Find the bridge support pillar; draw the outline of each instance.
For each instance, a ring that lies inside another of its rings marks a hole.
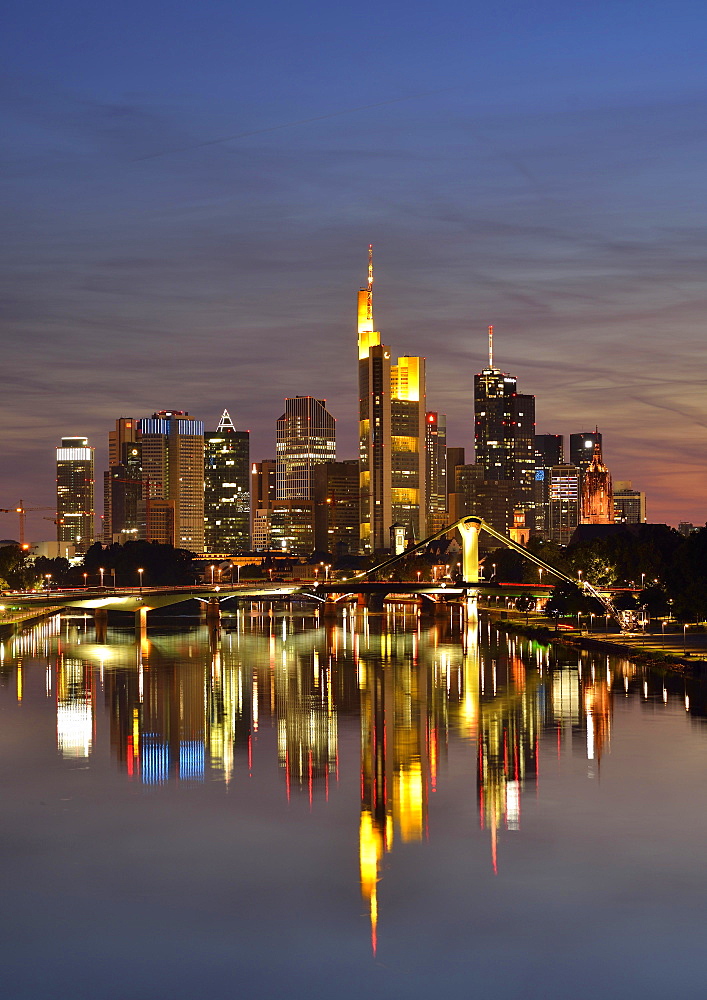
[[[147,630],[147,613],[149,609],[147,607],[143,607],[135,611],[135,633],[137,637],[145,635]]]
[[[463,609],[464,619],[468,624],[473,625],[478,622],[478,595],[475,593],[471,594],[467,591],[463,598]]]
[[[331,618],[336,617],[338,607],[336,602],[332,597],[328,596],[321,608],[321,612],[325,618]]]
[[[458,528],[462,538],[462,569],[464,582],[468,584],[477,584],[479,579],[478,542],[482,520],[476,517],[468,517],[458,524]]]
[[[96,635],[96,641],[99,643],[106,643],[107,632],[108,614],[106,608],[96,608],[94,611],[94,623]]]
[[[210,598],[209,602],[206,605],[206,618],[207,624],[214,626],[220,625],[221,617],[220,603],[218,598]]]

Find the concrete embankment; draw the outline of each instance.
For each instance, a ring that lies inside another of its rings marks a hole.
[[[57,607],[43,608],[40,612],[35,609],[24,611],[0,612],[0,640],[5,640],[25,628],[30,627],[60,612],[63,608]]]
[[[481,608],[481,614],[488,616],[493,623],[505,631],[523,634],[545,643],[558,643],[566,646],[590,650],[600,650],[680,673],[688,673],[707,676],[707,632],[702,625],[683,626],[678,623],[665,623],[665,629],[643,633],[617,633],[562,626],[558,629],[554,621],[539,615],[516,612]]]

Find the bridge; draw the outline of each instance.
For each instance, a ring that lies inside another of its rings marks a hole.
[[[491,527],[479,517],[464,516],[401,553],[387,558],[376,565],[347,579],[308,583],[266,582],[246,583],[227,586],[199,585],[170,587],[88,588],[19,594],[10,596],[8,603],[25,608],[70,608],[92,612],[98,623],[105,623],[108,611],[133,612],[136,629],[145,630],[148,612],[194,599],[206,605],[207,620],[218,622],[222,604],[235,599],[254,601],[308,600],[321,607],[325,614],[355,597],[358,605],[374,613],[382,611],[386,600],[416,598],[444,610],[451,602],[460,604],[467,618],[476,617],[478,596],[518,596],[525,593],[540,597],[548,597],[552,589],[546,584],[504,585],[483,581],[480,576],[478,550],[479,536],[482,530],[550,575],[576,586],[602,603],[607,613],[621,621],[609,598],[579,578],[574,578],[557,569]],[[428,544],[445,536],[456,527],[462,538],[462,579],[457,581],[405,582],[393,579],[375,580],[370,578],[391,570],[396,564],[425,549]]]

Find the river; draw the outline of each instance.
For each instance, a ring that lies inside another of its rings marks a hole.
[[[3,892],[1,988],[4,997],[103,1000],[177,1000],[206,996],[423,998],[431,994],[504,998],[689,998],[704,996],[703,940],[707,914],[707,727],[707,688],[699,681],[655,674],[622,658],[544,645],[500,632],[487,622],[467,627],[456,618],[430,625],[402,607],[384,617],[361,615],[326,625],[297,613],[234,612],[219,634],[186,619],[165,620],[138,641],[132,631],[113,628],[97,643],[91,618],[59,616],[5,642],[0,650],[1,883]]]

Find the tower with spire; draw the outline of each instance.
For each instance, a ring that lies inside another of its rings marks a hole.
[[[362,552],[367,553],[389,549],[390,529],[394,522],[404,524],[409,538],[424,538],[426,513],[425,438],[425,358],[400,357],[396,365],[391,364],[391,349],[381,343],[381,334],[374,329],[373,308],[373,247],[368,245],[368,281],[358,292],[359,435],[360,534]]]
[[[510,503],[498,506],[512,516],[512,510],[528,511],[533,507],[535,463],[535,396],[518,393],[516,377],[502,371],[493,363],[493,326],[488,326],[488,365],[474,379],[475,432],[474,437],[476,465],[482,468],[484,482],[499,484],[497,488]],[[499,530],[508,531],[512,526],[512,520],[507,524],[492,524]]]
[[[205,549],[207,554],[213,556],[228,556],[250,549],[250,488],[249,431],[237,431],[229,413],[225,408],[216,430],[205,434],[204,465],[204,509]]]
[[[582,475],[581,494],[581,524],[607,524],[614,523],[614,511],[612,479],[608,469],[602,459],[602,447],[598,427],[595,432],[595,441],[592,459]]]

